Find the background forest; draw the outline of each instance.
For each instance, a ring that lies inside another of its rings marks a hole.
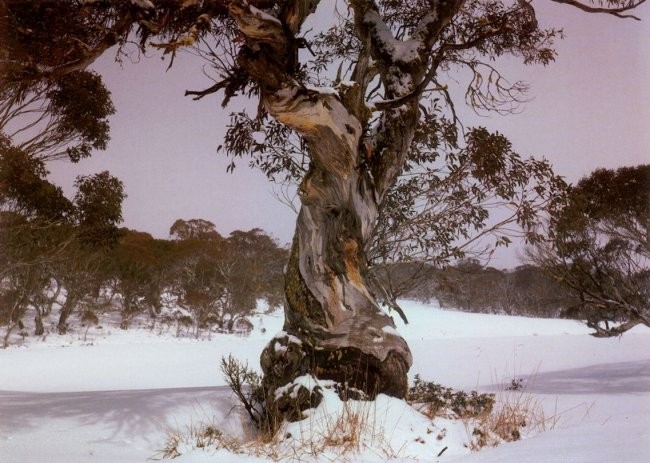
[[[290,251],[262,230],[235,231],[223,237],[212,222],[203,219],[177,220],[171,226],[168,239],[153,238],[150,234],[119,227],[122,217],[122,202],[126,195],[121,181],[106,172],[77,178],[75,197],[67,199],[60,188],[49,182],[44,160],[30,155],[3,139],[0,148],[0,324],[3,328],[2,343],[6,348],[12,336],[44,336],[52,329],[61,333],[86,329],[109,318],[125,330],[133,323],[198,337],[205,332],[247,332],[251,326],[247,318],[258,310],[260,301],[269,312],[284,304],[284,270]],[[640,323],[646,323],[649,294],[648,243],[650,165],[612,170],[600,169],[564,191],[563,205],[539,234],[544,237],[523,256],[527,264],[509,270],[497,269],[460,251],[456,260],[440,257],[432,261],[413,258],[400,261],[379,258],[371,267],[370,280],[379,300],[397,316],[409,320],[397,300],[437,301],[442,307],[474,312],[585,320],[598,336],[614,336]],[[456,241],[456,250],[464,247]]]

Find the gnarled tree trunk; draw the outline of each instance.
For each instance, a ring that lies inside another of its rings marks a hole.
[[[310,146],[311,166],[300,187],[302,207],[298,217],[296,232],[285,278],[286,303],[284,332],[267,346],[261,358],[267,389],[272,392],[301,375],[310,374],[321,379],[330,379],[371,396],[382,393],[404,398],[407,390],[406,374],[412,362],[410,351],[404,339],[397,333],[392,319],[381,310],[369,288],[367,281],[366,246],[377,217],[377,195],[370,173],[360,165],[364,161],[358,150],[362,126],[333,95],[294,89],[268,100],[267,107],[276,118],[300,130]]]

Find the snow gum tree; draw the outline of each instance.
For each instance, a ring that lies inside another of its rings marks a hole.
[[[568,312],[585,320],[587,325],[594,330],[593,335],[599,337],[619,336],[639,324],[650,326],[650,165],[639,165],[632,167],[623,167],[616,170],[598,169],[569,189],[566,203],[560,212],[550,220],[546,228],[546,238],[529,251],[529,258],[572,291],[579,301]]]
[[[553,42],[562,32],[538,24],[534,4],[524,0],[356,0],[336,2],[336,21],[329,20],[335,2],[312,0],[145,0],[30,2],[2,1],[3,82],[26,86],[85,68],[115,44],[123,51],[133,42],[143,49],[158,48],[168,55],[171,64],[178,51],[188,49],[209,61],[213,70],[213,86],[186,94],[199,98],[212,94],[221,94],[224,106],[237,101],[232,98],[241,94],[260,101],[256,115],[236,111],[224,148],[233,156],[247,156],[270,176],[297,178],[300,206],[290,258],[286,268],[284,332],[269,343],[261,358],[268,403],[282,410],[286,391],[299,398],[288,406],[303,408],[318,397],[306,390],[284,387],[305,374],[332,380],[372,397],[380,392],[403,398],[407,392],[407,372],[412,362],[411,351],[375,298],[369,280],[369,257],[381,223],[385,230],[408,219],[412,222],[436,204],[439,164],[447,165],[448,198],[468,207],[460,210],[456,226],[485,225],[486,211],[473,208],[471,197],[480,200],[492,195],[517,206],[513,221],[530,228],[534,213],[551,204],[554,190],[561,185],[544,162],[521,163],[504,136],[479,129],[462,130],[446,81],[452,73],[468,76],[466,101],[477,110],[510,112],[523,97],[524,83],[509,84],[495,67],[494,59],[511,54],[526,64],[547,64],[554,59]],[[644,0],[612,0],[600,1],[552,0],[592,12],[624,17]],[[439,239],[447,250],[453,249],[453,237],[441,230]],[[407,255],[411,239],[405,238],[396,249],[396,255]],[[462,182],[456,164],[458,160],[468,168],[460,172],[476,182]],[[399,207],[399,194],[408,199],[406,211]],[[400,176],[411,172],[411,181]]]

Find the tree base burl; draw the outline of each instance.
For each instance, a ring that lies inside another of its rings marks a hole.
[[[266,399],[266,407],[276,421],[296,421],[303,418],[302,411],[319,406],[322,396],[319,387],[315,385],[311,390],[300,384],[294,384],[295,379],[308,374],[320,380],[331,380],[338,384],[335,389],[343,400],[352,399],[373,399],[379,394],[385,394],[399,398],[405,398],[408,390],[407,376],[408,366],[402,358],[393,352],[389,352],[383,362],[353,347],[333,349],[312,346],[289,334],[283,333],[271,340],[262,353],[261,364],[264,374],[263,383]]]

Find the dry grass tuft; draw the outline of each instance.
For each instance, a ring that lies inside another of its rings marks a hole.
[[[184,429],[170,429],[167,433],[167,438],[164,446],[160,453],[163,459],[173,459],[192,449],[204,449],[208,448],[223,449],[233,453],[242,453],[244,450],[244,444],[237,439],[227,435],[222,432],[212,423],[201,423],[197,424],[190,424]]]
[[[267,458],[272,461],[298,461],[321,457],[335,461],[346,461],[351,456],[372,447],[385,460],[397,457],[399,453],[392,449],[386,440],[383,429],[375,425],[374,402],[347,401],[342,403],[342,407],[328,412],[314,413],[301,422],[299,432],[293,427],[282,426],[271,440],[260,434],[255,439],[244,442],[224,434],[211,423],[192,424],[182,429],[170,429],[164,447],[158,456],[163,459],[172,459],[196,449],[224,450],[236,454],[241,454]]]
[[[487,446],[496,446],[503,442],[509,442],[518,440],[528,435],[532,435],[554,429],[559,421],[560,415],[556,412],[551,416],[547,416],[540,400],[527,390],[534,382],[535,377],[533,374],[525,385],[522,379],[513,379],[508,387],[501,389],[496,395],[494,410],[489,413],[470,423],[465,427],[471,430],[470,449],[476,451]]]
[[[382,458],[389,459],[397,456],[397,452],[391,448],[384,430],[376,421],[376,405],[374,401],[364,401],[348,400],[339,402],[331,402],[335,409],[329,409],[325,404],[311,410],[308,417],[299,423],[299,430],[294,426],[282,427],[275,437],[274,441],[267,444],[266,449],[266,455],[276,459],[290,458],[299,460],[311,457],[327,456],[335,461],[347,461],[347,455],[354,455],[369,449],[375,449]],[[331,389],[325,393],[336,394]]]

